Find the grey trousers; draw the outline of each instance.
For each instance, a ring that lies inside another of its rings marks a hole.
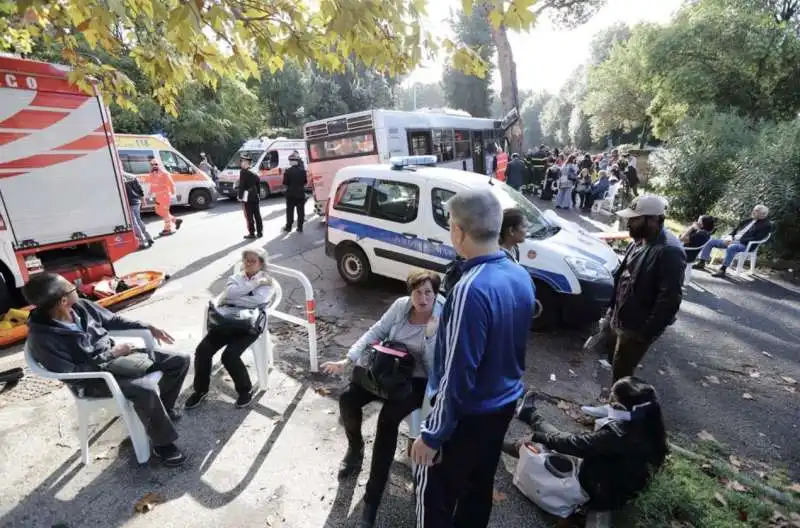
[[[178,434],[167,411],[173,409],[190,365],[190,357],[176,354],[170,354],[157,350],[152,353],[152,365],[148,370],[152,372],[159,371],[163,373],[158,390],[138,385],[134,379],[114,375],[122,392],[128,400],[132,402],[135,410],[143,424],[154,446],[163,446],[174,442],[178,438]],[[86,384],[83,394],[88,397],[110,397],[110,392],[106,384]]]

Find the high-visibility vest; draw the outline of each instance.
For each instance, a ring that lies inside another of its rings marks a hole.
[[[496,178],[501,181],[505,181],[506,177],[506,170],[508,163],[508,154],[503,152],[496,155],[497,163]]]
[[[175,185],[169,173],[168,173],[162,169],[154,173],[152,171],[149,176],[150,190],[151,193],[157,195],[171,195],[175,194]]]

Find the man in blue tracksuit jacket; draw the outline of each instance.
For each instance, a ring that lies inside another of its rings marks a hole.
[[[499,201],[492,192],[461,191],[449,200],[451,240],[457,252],[464,257],[463,274],[445,303],[438,330],[433,370],[428,383],[436,393],[434,406],[412,448],[411,457],[416,464],[417,528],[486,528],[491,513],[493,482],[506,430],[514,412],[516,402],[523,394],[522,376],[524,371],[525,348],[534,308],[534,290],[529,274],[499,250],[498,243],[503,211]]]

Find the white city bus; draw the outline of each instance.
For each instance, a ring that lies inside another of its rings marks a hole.
[[[429,110],[410,112],[378,109],[353,113],[307,123],[304,127],[304,138],[307,142],[309,179],[312,185],[317,214],[324,214],[332,180],[337,171],[345,166],[381,163],[388,163],[390,157],[414,155],[436,155],[440,166],[491,175],[493,154],[498,145],[504,145],[501,121],[485,118],[475,118],[464,112],[445,110]]]

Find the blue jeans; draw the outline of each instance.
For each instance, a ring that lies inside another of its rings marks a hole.
[[[723,265],[725,267],[729,267],[731,264],[735,255],[746,250],[746,246],[738,242],[733,241],[726,247],[726,242],[719,239],[711,239],[701,252],[700,259],[705,262],[709,262],[712,249],[717,248],[726,250]]]
[[[131,205],[132,219],[134,233],[141,246],[152,241],[152,240],[141,217],[141,204],[134,204],[136,205]]]

